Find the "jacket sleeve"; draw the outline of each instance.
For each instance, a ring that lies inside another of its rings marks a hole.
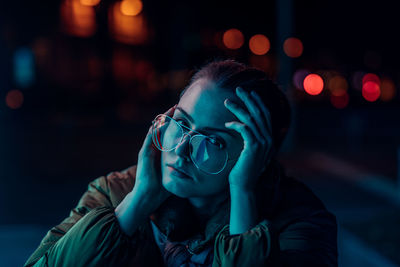
[[[248,231],[244,233],[236,235],[229,235],[229,225],[225,226],[216,237],[213,267],[246,266],[337,266],[337,243],[336,239],[337,229],[336,220],[335,216],[327,211],[318,211],[307,218],[293,222],[278,234],[275,230],[273,226],[268,220],[264,220]]]
[[[96,262],[96,257],[103,255],[102,252],[113,251],[116,257],[120,254],[114,251],[123,249],[134,244],[133,237],[126,236],[120,229],[114,213],[114,209],[122,200],[125,196],[133,187],[136,170],[136,166],[133,166],[121,172],[113,172],[106,176],[102,176],[89,183],[87,191],[83,194],[75,208],[71,210],[70,215],[58,225],[50,229],[37,248],[27,261],[24,266],[58,266],[61,262],[63,266],[100,266],[99,264],[95,265],[91,265]],[[80,260],[89,260],[91,264],[85,264]],[[79,259],[79,262],[73,263],[73,261]]]

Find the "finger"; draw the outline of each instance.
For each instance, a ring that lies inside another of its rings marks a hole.
[[[152,124],[149,128],[144,140],[141,148],[139,154],[144,155],[148,155],[155,151],[155,147],[152,147],[153,140],[152,135],[153,133],[152,128],[153,130],[153,126]]]
[[[242,137],[244,141],[244,148],[248,148],[257,143],[256,140],[256,138],[253,133],[247,125],[243,123],[235,121],[231,121],[233,122],[226,122],[225,125],[226,128],[234,130],[238,132]]]
[[[260,96],[254,91],[252,91],[251,94],[252,96],[255,100],[258,105],[261,109],[264,115],[264,117],[266,121],[267,125],[269,129],[269,132],[272,133],[272,123],[271,116],[269,111],[263,102]]]
[[[227,109],[231,111],[241,122],[249,126],[256,138],[262,142],[263,138],[253,120],[250,114],[244,109],[237,104],[232,101],[228,99],[227,98],[224,102],[224,103]]]
[[[265,120],[264,121],[263,116],[262,112],[255,101],[255,100],[250,94],[239,87],[237,87],[236,92],[238,96],[244,103],[251,114],[264,138],[268,137],[269,133],[268,134],[268,129]]]

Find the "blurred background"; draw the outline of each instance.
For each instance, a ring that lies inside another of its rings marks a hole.
[[[50,227],[60,223],[77,203],[90,181],[115,170],[122,170],[135,163],[145,134],[153,118],[177,102],[179,93],[188,82],[194,70],[213,58],[233,58],[264,70],[275,80],[290,99],[293,110],[293,123],[279,157],[287,172],[310,186],[336,216],[339,224],[338,241],[340,266],[400,266],[400,124],[399,118],[400,96],[399,39],[396,29],[400,21],[393,2],[387,0],[371,3],[360,1],[277,0],[273,1],[217,1],[91,0],[56,0],[24,1],[1,1],[0,9],[0,266],[22,266]]]

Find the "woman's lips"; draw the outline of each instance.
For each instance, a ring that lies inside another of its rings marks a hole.
[[[188,179],[192,179],[191,177],[179,170],[170,165],[167,165],[168,168],[172,175],[173,175],[180,178]]]

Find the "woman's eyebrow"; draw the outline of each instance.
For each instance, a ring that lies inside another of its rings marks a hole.
[[[176,109],[180,111],[184,116],[188,118],[191,123],[194,123],[194,121],[192,117],[185,111],[180,107],[176,107]]]
[[[218,128],[210,127],[205,127],[201,129],[207,131],[212,131],[223,132],[233,137],[237,137],[236,136],[232,130]],[[176,107],[176,109],[180,111],[190,122],[194,124],[194,121],[192,117],[185,111],[180,107]]]
[[[213,131],[222,132],[227,134],[234,138],[237,137],[232,130],[224,129],[209,127],[204,127],[203,130],[208,131]]]

